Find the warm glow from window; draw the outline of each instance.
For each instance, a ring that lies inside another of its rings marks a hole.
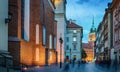
[[[55,0],[55,6],[59,5],[61,2],[61,0]]]
[[[39,25],[37,23],[36,28],[36,44],[39,44]]]
[[[49,52],[49,59],[51,62],[52,58],[52,52]]]
[[[36,61],[39,61],[39,48],[36,48]]]
[[[52,49],[52,35],[50,35],[49,38],[49,48]]]

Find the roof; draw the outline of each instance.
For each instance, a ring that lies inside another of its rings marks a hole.
[[[92,49],[94,46],[94,42],[91,42],[87,43],[82,43],[82,48]]]
[[[82,27],[72,22],[68,21],[67,22],[67,26],[65,27],[70,28],[82,28]]]

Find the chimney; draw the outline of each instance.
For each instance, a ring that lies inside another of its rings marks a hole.
[[[69,23],[71,24],[71,22],[74,23],[76,23],[76,20],[69,19]]]

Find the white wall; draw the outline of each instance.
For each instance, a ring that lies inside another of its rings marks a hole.
[[[8,0],[0,0],[0,50],[3,50],[8,51],[8,24],[5,24],[5,18],[8,18]]]
[[[71,55],[71,59],[73,59],[73,56],[76,55],[76,61],[81,60],[81,43],[82,45],[81,37],[81,33],[80,29],[76,29],[77,31],[76,38],[77,36],[77,41],[75,42],[77,42],[76,46],[76,50],[74,50],[73,43],[73,30],[75,29],[67,29],[67,32],[70,32],[66,34],[66,37],[69,37],[69,41],[67,42],[66,40],[66,45],[70,46],[69,47],[69,49],[71,49]],[[69,56],[69,60],[70,58],[70,50],[68,50],[67,50],[65,46],[65,49],[66,55],[64,56]]]
[[[55,0],[55,8],[56,6],[55,13],[55,19],[57,22],[57,46],[58,58],[58,62],[60,62],[60,41],[59,43],[60,33],[63,40],[62,49],[62,61],[64,61],[64,52],[65,38],[64,40],[65,36],[66,25],[65,16],[65,12],[64,5],[65,7],[64,3],[64,0]]]
[[[60,41],[59,43],[60,33],[63,40],[62,49],[62,61],[64,61],[64,46],[65,38],[64,40],[65,36],[65,32],[64,34],[65,30],[64,28],[65,24],[65,20],[63,16],[62,18],[56,17],[55,19],[57,22],[57,46],[58,58],[59,59],[60,53]],[[58,60],[58,61],[59,61],[59,60]]]

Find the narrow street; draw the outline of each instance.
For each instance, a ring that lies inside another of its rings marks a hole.
[[[22,72],[120,72],[120,70],[118,67],[116,71],[116,68],[114,66],[110,66],[108,69],[108,67],[104,65],[100,66],[101,65],[97,65],[94,63],[85,63],[87,64],[83,64],[77,65],[79,64],[72,65],[74,64],[70,64],[68,69],[64,67],[66,66],[64,65],[61,70],[58,66],[54,66],[42,67],[38,67],[30,68],[27,70]]]

